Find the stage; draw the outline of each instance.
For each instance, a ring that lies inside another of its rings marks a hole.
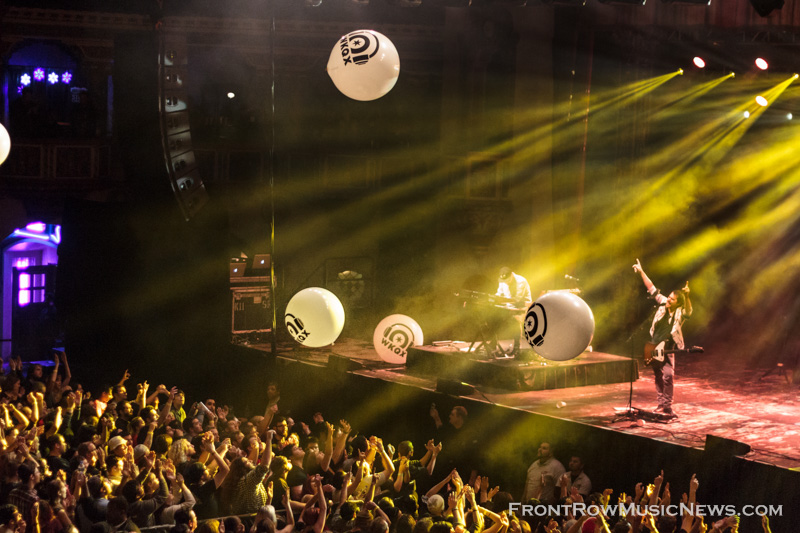
[[[536,355],[532,349],[523,347],[514,358],[494,358],[483,355],[481,351],[475,351],[471,343],[455,341],[442,341],[434,344],[409,348],[405,371],[411,374],[426,377],[434,376],[438,379],[449,379],[498,389],[526,391],[546,390],[616,383],[627,383],[638,378],[638,365],[629,358],[604,353],[588,351],[573,360],[565,362],[548,361]],[[507,340],[503,345],[506,351],[511,351],[511,343]]]
[[[491,383],[483,384],[460,380],[474,386],[474,391],[465,398],[552,417],[697,449],[703,449],[707,434],[742,442],[753,449],[744,458],[785,468],[800,468],[800,396],[797,386],[790,384],[785,376],[775,372],[763,378],[764,370],[748,369],[734,361],[721,361],[712,354],[680,358],[677,364],[674,408],[679,417],[666,423],[641,418],[633,419],[620,416],[618,409],[628,407],[630,397],[634,408],[652,410],[657,405],[652,371],[642,365],[634,381],[534,390],[517,386],[506,388]],[[279,361],[293,361],[433,391],[442,378],[454,380],[459,366],[452,363],[453,352],[447,353],[449,359],[440,359],[442,347],[421,347],[411,355],[412,368],[384,363],[377,355],[370,342],[353,339],[340,339],[334,346],[318,349],[307,349],[293,342],[279,343]],[[629,359],[611,354],[586,353],[573,362],[552,365],[549,370],[580,375],[576,368],[592,363],[624,365],[630,371]],[[488,363],[469,359],[469,355],[458,352],[467,368]],[[253,344],[246,347],[269,352],[269,344]],[[498,365],[513,369],[514,361],[499,361]],[[431,361],[420,362],[427,354]]]

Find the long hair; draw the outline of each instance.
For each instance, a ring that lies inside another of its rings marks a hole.
[[[220,500],[223,515],[234,514],[233,506],[237,489],[240,481],[243,478],[253,469],[252,465],[249,465],[246,458],[240,457],[231,462],[229,472],[222,484],[220,488]]]
[[[686,297],[684,291],[680,289],[677,289],[672,291],[676,296],[678,307],[684,309],[686,305]]]

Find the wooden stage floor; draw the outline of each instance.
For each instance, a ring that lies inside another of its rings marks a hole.
[[[749,444],[752,450],[745,458],[786,468],[800,468],[800,388],[777,373],[762,378],[765,369],[753,370],[721,355],[715,358],[711,356],[688,356],[677,361],[674,406],[678,418],[668,423],[649,422],[644,420],[620,419],[615,408],[627,408],[632,389],[632,406],[648,410],[654,409],[657,403],[652,371],[640,365],[639,378],[632,383],[613,383],[546,390],[514,390],[478,384],[476,392],[468,397],[477,401],[490,401],[499,405],[651,438],[679,445],[703,449],[708,434]],[[320,349],[308,349],[293,343],[280,343],[278,349],[279,358],[320,366],[327,366],[330,355],[341,361],[347,359],[354,372],[360,375],[434,391],[438,375],[411,373],[403,366],[384,363],[375,352],[370,341],[340,339],[334,346]],[[246,345],[254,349],[269,351],[269,344]]]

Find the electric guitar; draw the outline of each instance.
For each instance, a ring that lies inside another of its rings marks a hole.
[[[644,361],[645,365],[649,365],[654,360],[658,362],[663,362],[666,355],[673,354],[700,353],[704,353],[704,349],[702,347],[694,346],[692,348],[684,349],[665,350],[665,345],[666,341],[661,341],[658,345],[649,342],[645,343],[644,350]]]

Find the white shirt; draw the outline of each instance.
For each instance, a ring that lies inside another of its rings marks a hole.
[[[514,278],[516,282],[516,288],[514,296],[511,294],[509,284],[503,280],[499,282],[496,295],[519,301],[524,301],[526,305],[532,303],[532,298],[530,286],[528,282],[524,277],[512,272],[511,274]]]

